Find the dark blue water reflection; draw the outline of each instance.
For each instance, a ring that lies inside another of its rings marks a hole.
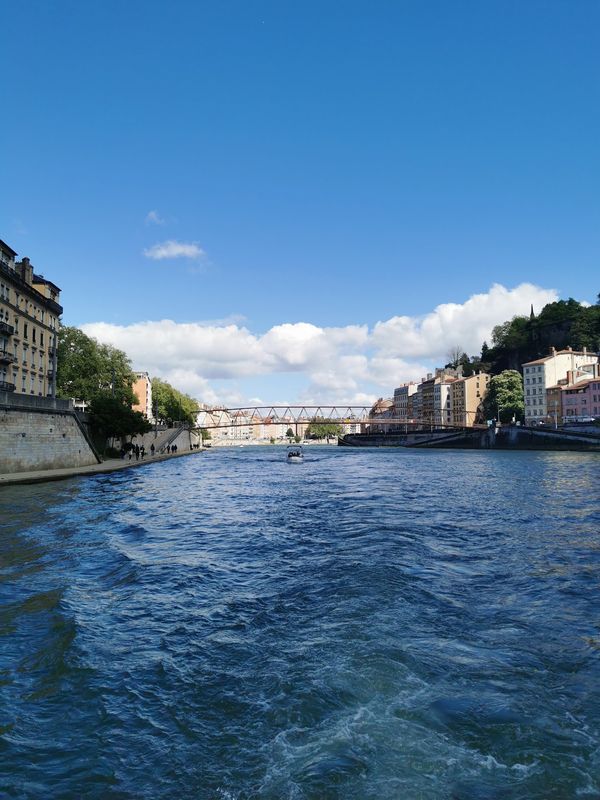
[[[459,798],[463,800],[600,797],[600,528],[597,456],[572,454],[379,451],[309,448],[303,465],[287,465],[279,448],[218,451],[106,476],[2,490],[0,652],[0,776],[3,796],[13,798],[374,798]]]

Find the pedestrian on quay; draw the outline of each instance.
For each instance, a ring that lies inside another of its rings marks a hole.
[[[145,447],[142,443],[142,445],[140,449],[140,454],[142,459],[144,459],[145,455]]]
[[[154,457],[155,453],[155,447],[154,443],[151,443],[150,449],[151,457]]]
[[[171,446],[169,445],[167,445],[166,450],[167,450],[167,454],[170,454],[171,450]]]
[[[136,461],[138,461],[140,456],[140,448],[139,444],[136,444],[135,447],[135,453]]]

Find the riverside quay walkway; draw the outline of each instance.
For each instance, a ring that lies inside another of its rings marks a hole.
[[[204,450],[182,450],[181,452],[151,456],[147,454],[145,458],[139,460],[107,459],[101,463],[88,466],[62,468],[13,473],[9,474],[0,474],[0,487],[9,485],[30,484],[68,479],[74,477],[108,473],[126,469],[141,467],[175,458],[196,455]]]

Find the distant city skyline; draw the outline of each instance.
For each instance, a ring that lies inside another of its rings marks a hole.
[[[476,354],[493,325],[560,297],[594,302],[599,289],[600,57],[596,42],[600,5],[563,2],[345,5],[337,7],[308,2],[297,8],[274,2],[215,4],[108,1],[100,5],[61,3],[4,4],[3,20],[7,122],[3,128],[3,191],[0,195],[1,238],[63,290],[64,321],[126,350],[136,368],[160,375],[204,402],[368,401],[440,364],[454,344]]]

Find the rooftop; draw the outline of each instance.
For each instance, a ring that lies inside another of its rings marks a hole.
[[[8,253],[13,257],[14,257],[18,254],[11,247],[2,240],[0,238],[0,249]]]
[[[558,355],[565,354],[597,357],[595,353],[587,351],[576,351],[568,348],[566,349],[560,350],[550,354],[548,356],[531,361],[522,363],[522,367],[543,364],[551,360]]]

